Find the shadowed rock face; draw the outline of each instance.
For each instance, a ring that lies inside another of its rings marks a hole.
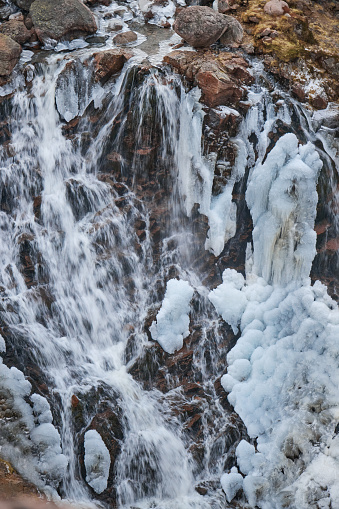
[[[88,34],[92,34],[96,32],[97,28],[95,20],[90,10],[78,0],[60,0],[56,2],[53,0],[35,0],[30,8],[30,12],[32,19],[38,38],[43,42],[49,39],[58,40],[63,38],[72,39],[80,35]]]
[[[28,11],[29,11],[30,7],[34,0],[13,0],[13,3],[18,7],[21,9]]]
[[[221,37],[227,26],[226,18],[221,14],[208,7],[198,6],[191,6],[181,11],[177,17],[173,28],[184,40],[194,47],[207,47],[216,42]]]

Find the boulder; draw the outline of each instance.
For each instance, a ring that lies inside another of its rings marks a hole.
[[[120,45],[124,45],[128,44],[137,40],[137,35],[135,32],[131,31],[127,31],[119,34],[114,37],[113,40],[114,43]]]
[[[290,12],[290,10],[288,5],[285,1],[281,0],[271,0],[265,4],[264,8],[264,12],[272,16],[280,16]]]
[[[224,14],[224,18],[226,18],[227,25],[226,29],[220,38],[220,42],[224,45],[229,45],[234,43],[239,44],[241,43],[243,38],[244,32],[242,27],[239,21],[235,18],[231,16],[225,15]]]
[[[101,83],[105,83],[111,76],[119,72],[123,67],[126,61],[132,57],[132,54],[127,52],[120,49],[112,49],[100,52],[93,55],[94,59],[95,71],[95,79]]]
[[[207,47],[216,42],[221,36],[227,27],[227,20],[224,15],[208,7],[200,6],[191,6],[181,10],[177,16],[173,27],[176,33],[184,39],[188,43],[194,47]]]
[[[6,35],[0,34],[0,76],[8,78],[15,66],[19,60],[21,53],[22,49],[20,45],[12,39]]]
[[[82,35],[96,33],[97,27],[94,17],[89,9],[79,0],[57,0],[36,0],[31,4],[30,12],[32,19],[38,38],[43,42],[50,40],[73,39]]]
[[[24,44],[30,40],[34,33],[34,30],[28,30],[23,21],[19,19],[10,19],[0,25],[0,33],[1,33],[10,37],[19,44]]]

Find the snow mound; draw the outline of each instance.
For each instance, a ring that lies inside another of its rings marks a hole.
[[[189,335],[189,326],[190,320],[189,318],[190,304],[194,291],[187,281],[172,279],[167,282],[167,284],[165,296],[161,307],[157,315],[156,320],[150,327],[150,331],[153,339],[157,341],[166,352],[171,354],[183,347],[183,339]]]
[[[85,451],[85,459],[84,459],[86,471],[86,481],[93,489],[98,494],[102,493],[107,487],[110,465],[111,461],[109,452],[100,434],[95,430],[90,430],[85,433],[84,443]]]

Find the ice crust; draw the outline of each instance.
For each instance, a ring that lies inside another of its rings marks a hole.
[[[190,304],[194,291],[187,281],[172,279],[167,282],[166,291],[162,305],[157,315],[156,320],[150,327],[150,331],[153,339],[157,341],[166,352],[171,354],[183,347],[183,339],[189,335],[189,318]]]
[[[111,461],[109,452],[100,434],[95,430],[90,430],[85,433],[84,441],[85,455],[84,459],[86,471],[86,481],[93,489],[98,494],[102,493],[107,487],[110,465]]]
[[[263,164],[258,164],[250,174],[246,199],[254,222],[253,245],[253,259],[247,266],[246,280],[234,270],[227,269],[223,275],[223,283],[210,293],[209,297],[216,309],[235,331],[240,328],[241,336],[227,357],[228,372],[220,380],[230,402],[245,424],[250,438],[256,440],[256,447],[244,440],[239,443],[236,452],[239,470],[244,476],[243,482],[235,471],[222,476],[221,483],[229,502],[241,485],[251,508],[257,506],[263,509],[326,507],[339,507],[339,437],[334,433],[339,417],[339,369],[339,313],[337,305],[328,295],[325,286],[317,281],[312,287],[308,277],[315,252],[315,235],[313,229],[317,200],[316,185],[321,163],[312,143],[300,147],[294,134],[287,134],[280,139]]]

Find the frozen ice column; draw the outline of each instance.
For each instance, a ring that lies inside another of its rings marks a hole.
[[[294,134],[290,133],[280,138],[264,163],[257,164],[250,175],[246,196],[246,200],[252,216],[254,227],[253,233],[254,255],[254,261],[253,272],[262,277],[269,283],[285,285],[293,281],[301,281],[309,276],[312,262],[316,252],[315,247],[316,235],[313,229],[316,211],[317,198],[316,185],[319,171],[322,167],[322,163],[317,152],[312,144],[298,145],[298,139]]]

